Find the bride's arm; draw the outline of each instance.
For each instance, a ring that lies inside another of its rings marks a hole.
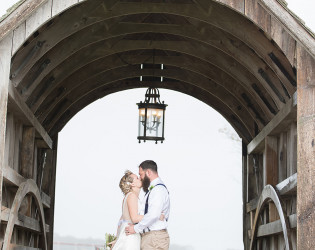
[[[121,216],[118,223],[117,228],[116,237],[118,237],[118,232],[121,225],[122,224],[123,216]]]
[[[138,197],[134,194],[133,193],[129,195],[127,199],[127,204],[131,220],[134,223],[138,223],[143,217],[143,215],[139,215],[138,212]]]

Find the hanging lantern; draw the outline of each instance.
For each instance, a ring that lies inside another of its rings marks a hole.
[[[164,139],[164,129],[165,115],[165,111],[167,104],[164,104],[164,100],[161,104],[159,90],[156,88],[148,88],[145,95],[145,101],[143,102],[137,103],[139,111],[138,138],[140,144],[141,140],[145,141],[147,140],[152,140],[156,142],[161,141],[162,144]]]

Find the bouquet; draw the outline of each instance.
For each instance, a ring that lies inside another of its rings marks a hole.
[[[105,236],[106,243],[105,248],[106,250],[110,250],[111,248],[111,244],[108,243],[112,243],[110,242],[114,241],[118,238],[113,234],[110,234],[106,233]]]

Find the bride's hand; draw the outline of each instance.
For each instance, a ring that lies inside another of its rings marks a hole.
[[[107,244],[112,246],[111,247],[110,249],[112,249],[114,246],[117,240],[115,240]]]
[[[164,221],[165,217],[166,216],[162,213],[160,216],[160,220],[163,221]]]

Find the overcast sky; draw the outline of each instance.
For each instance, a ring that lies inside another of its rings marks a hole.
[[[171,214],[169,226],[171,243],[184,246],[191,245],[195,250],[216,249],[214,250],[242,249],[242,208],[241,143],[231,139],[224,133],[219,132],[223,129],[235,134],[232,128],[221,115],[205,104],[189,96],[169,90],[160,90],[162,100],[169,105],[166,112],[165,143],[156,145],[152,142],[138,143],[136,138],[138,114],[136,103],[144,100],[145,89],[136,89],[112,94],[90,105],[76,115],[59,134],[55,221],[55,233],[85,238],[90,237],[103,239],[106,232],[114,234],[119,219],[122,195],[118,186],[119,181],[125,170],[129,169],[137,173],[139,163],[150,158],[157,162],[160,175],[166,184],[171,194]],[[304,20],[311,29],[315,30],[314,8],[315,4],[313,0],[287,0],[291,9]],[[0,1],[0,16],[16,1]]]

